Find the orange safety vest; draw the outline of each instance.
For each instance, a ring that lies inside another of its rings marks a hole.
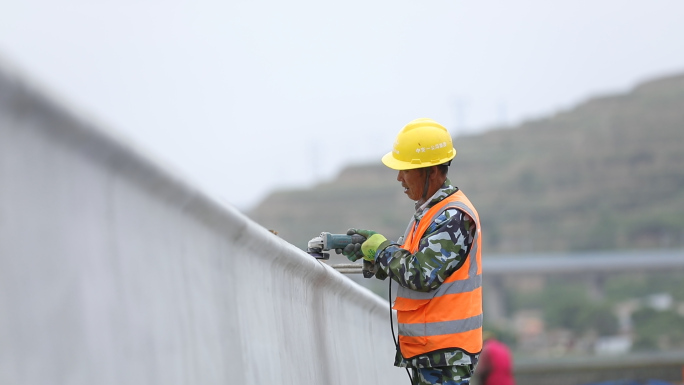
[[[454,272],[435,290],[427,292],[419,292],[400,286],[393,308],[397,311],[399,343],[402,356],[407,359],[441,349],[458,348],[470,354],[479,354],[482,349],[482,323],[483,317],[482,302],[481,239],[481,228],[478,214],[473,205],[459,189],[428,210],[416,227],[414,219],[410,223],[404,238],[404,243],[401,247],[413,253],[418,250],[420,241],[430,224],[445,210],[455,208],[464,211],[476,222],[476,232],[472,246],[464,262],[458,270]]]

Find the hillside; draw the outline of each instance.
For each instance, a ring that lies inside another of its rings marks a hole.
[[[526,122],[514,128],[490,131],[480,135],[454,138],[458,153],[449,172],[450,179],[465,192],[477,207],[483,224],[484,251],[491,253],[668,247],[684,247],[684,74],[647,82],[624,94],[593,98],[571,109],[542,119]],[[378,158],[377,164],[352,166],[342,171],[335,180],[309,189],[274,192],[247,214],[265,227],[277,230],[281,237],[304,249],[308,240],[322,231],[343,232],[350,227],[371,228],[393,239],[402,233],[412,212],[412,202],[405,197],[393,171],[384,167]]]

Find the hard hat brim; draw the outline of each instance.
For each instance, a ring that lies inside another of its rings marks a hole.
[[[417,163],[402,161],[395,158],[392,152],[390,152],[384,155],[381,160],[384,165],[392,169],[397,170],[407,170],[435,166],[448,162],[454,158],[456,154],[455,148],[452,155],[446,158],[442,159],[438,163],[426,162]]]

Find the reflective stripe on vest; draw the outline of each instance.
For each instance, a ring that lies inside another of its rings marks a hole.
[[[454,208],[464,211],[475,221],[476,231],[470,251],[462,266],[448,277],[437,289],[429,292],[419,292],[400,286],[393,309],[397,310],[400,349],[405,359],[444,348],[459,348],[471,354],[479,353],[482,348],[482,317],[481,232],[478,213],[465,195],[459,190],[428,210],[416,227],[414,219],[409,225],[402,247],[414,253],[418,250],[421,238],[431,223],[446,210]]]

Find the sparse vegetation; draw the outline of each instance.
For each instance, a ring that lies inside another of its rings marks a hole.
[[[684,247],[684,98],[684,75],[660,79],[644,84],[627,94],[595,98],[572,109],[544,119],[527,122],[515,128],[494,130],[480,135],[454,138],[458,153],[450,172],[451,180],[466,192],[478,209],[483,225],[484,253]],[[334,180],[306,190],[275,192],[247,214],[266,228],[278,230],[281,237],[304,249],[307,241],[321,231],[342,232],[351,227],[371,228],[393,239],[402,234],[413,209],[396,182],[394,172],[378,163],[349,167]]]

